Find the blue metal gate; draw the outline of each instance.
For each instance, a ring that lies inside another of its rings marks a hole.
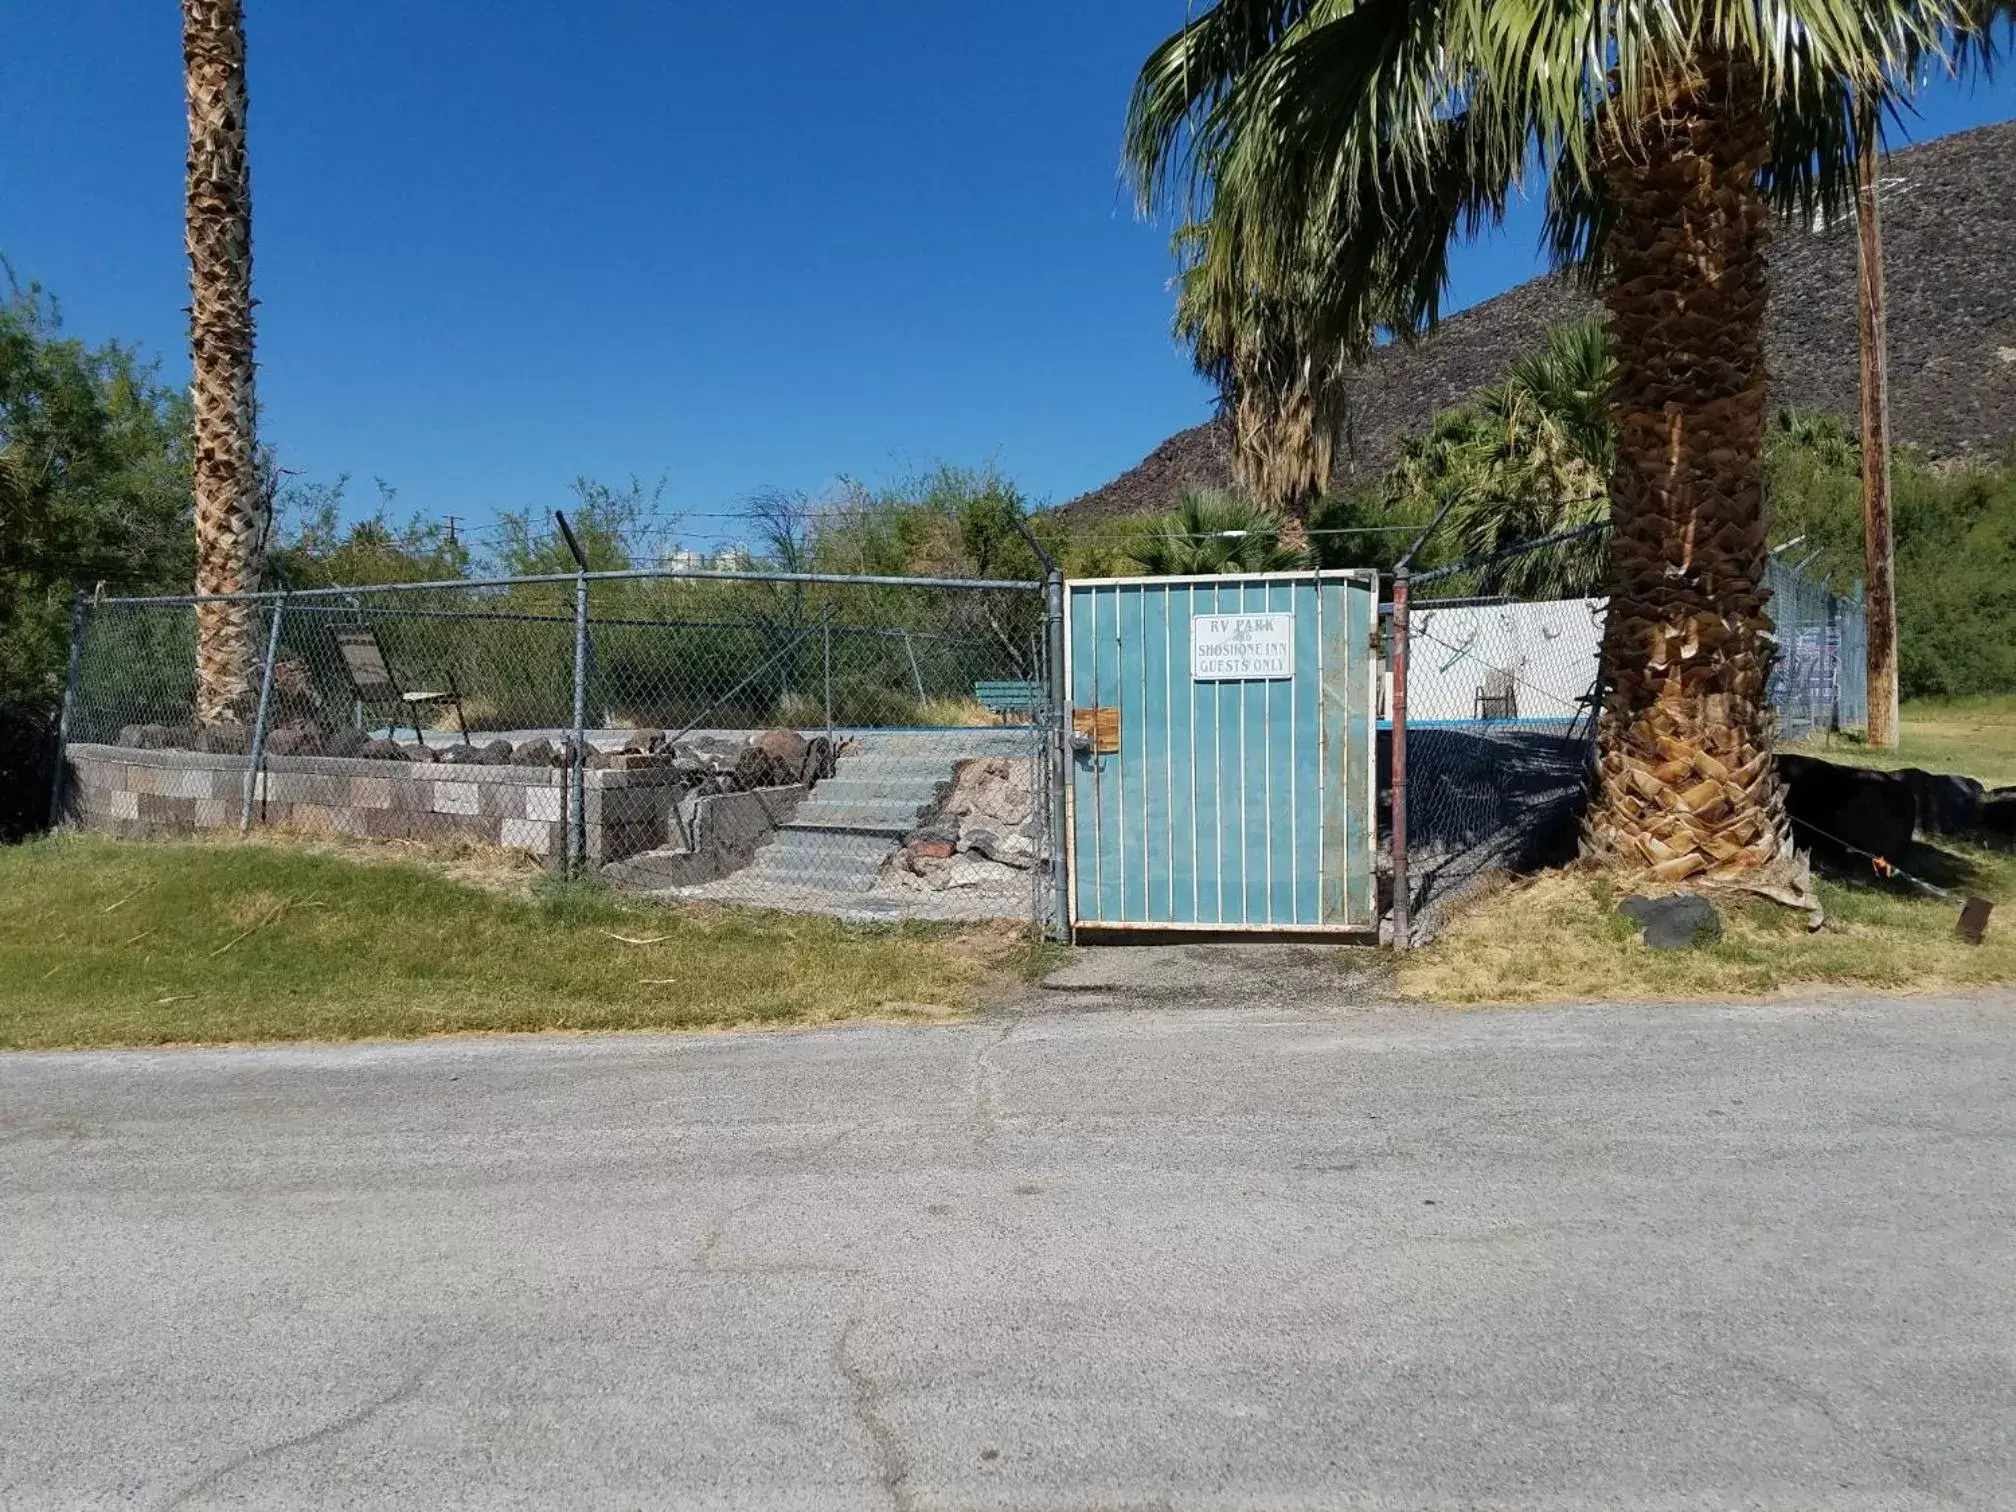
[[[1075,580],[1066,584],[1066,669],[1074,751],[1068,813],[1072,922],[1075,930],[1376,931],[1374,755],[1377,575],[1358,571],[1235,576]]]

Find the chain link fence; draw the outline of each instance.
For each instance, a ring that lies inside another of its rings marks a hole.
[[[1573,856],[1593,774],[1605,600],[1601,593],[1607,546],[1602,526],[1408,577],[1387,612],[1388,673],[1379,744],[1387,895],[1396,902],[1393,927],[1417,943],[1438,933],[1453,906],[1491,874],[1559,864]],[[1773,559],[1767,570],[1777,651],[1768,687],[1782,742],[1867,723],[1863,604],[1833,593]],[[1404,842],[1394,843],[1395,809],[1404,814]]]
[[[251,673],[226,722],[199,724],[195,599],[105,599],[84,606],[63,721],[67,758],[56,808],[64,821],[136,833],[258,828],[410,844],[496,846],[644,891],[865,919],[1053,918],[1051,751],[1059,728],[1050,675],[1053,595],[1037,583],[667,571],[310,590],[251,597]]]

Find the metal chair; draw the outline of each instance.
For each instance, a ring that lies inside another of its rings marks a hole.
[[[1476,717],[1481,721],[1517,719],[1518,715],[1516,683],[1512,671],[1502,668],[1488,668],[1476,696]]]
[[[425,737],[414,710],[444,704],[453,706],[464,745],[470,742],[461,698],[450,669],[447,691],[409,690],[397,679],[372,628],[363,625],[336,628],[334,636],[356,699],[364,705],[390,705],[396,710],[403,709],[419,743],[425,746]],[[395,718],[387,727],[396,734],[398,722]]]

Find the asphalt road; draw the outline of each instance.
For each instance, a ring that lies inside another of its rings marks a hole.
[[[713,1038],[451,1042],[406,1047],[0,1057],[0,1507],[1784,1507],[1846,1509],[2016,1505],[2016,998],[1967,1001],[1446,1013],[1255,1008],[1030,1013],[960,1026]]]

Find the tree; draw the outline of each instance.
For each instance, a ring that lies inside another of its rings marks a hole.
[[[1851,195],[1859,143],[1849,116],[1857,93],[1882,101],[1904,85],[1925,55],[1980,52],[1991,14],[1948,0],[1703,0],[1678,7],[1512,6],[1489,0],[1384,7],[1367,0],[1218,0],[1164,42],[1142,68],[1131,105],[1127,149],[1146,204],[1176,199],[1187,216],[1234,214],[1241,267],[1264,287],[1290,288],[1310,265],[1328,265],[1350,290],[1397,290],[1401,312],[1420,323],[1434,319],[1453,240],[1497,219],[1534,163],[1549,176],[1550,247],[1600,287],[1618,371],[1607,401],[1618,444],[1609,480],[1614,524],[1597,788],[1587,824],[1590,850],[1670,883],[1694,876],[1799,883],[1771,751],[1761,452],[1767,393],[1762,338],[1771,204],[1840,209]]]
[[[1191,348],[1196,369],[1218,387],[1221,406],[1231,425],[1233,477],[1242,491],[1282,517],[1291,535],[1304,537],[1313,509],[1329,486],[1337,441],[1346,416],[1348,377],[1372,342],[1370,330],[1341,331],[1325,309],[1317,279],[1304,276],[1288,296],[1257,289],[1252,282],[1213,263],[1236,256],[1236,244],[1219,223],[1208,222],[1178,238],[1179,254],[1186,260],[1178,282],[1176,332]]]
[[[1543,597],[1589,592],[1600,579],[1603,543],[1597,534],[1552,549],[1517,551],[1530,542],[1605,521],[1610,510],[1604,483],[1613,463],[1615,443],[1604,398],[1615,375],[1602,322],[1593,319],[1550,330],[1542,347],[1511,362],[1500,381],[1468,404],[1437,415],[1426,432],[1403,439],[1399,458],[1382,481],[1382,491],[1407,518],[1431,519],[1451,505],[1437,533],[1450,559],[1488,558],[1470,585],[1474,592]]]
[[[194,424],[193,495],[199,595],[235,595],[257,590],[270,502],[264,495],[255,435],[250,180],[247,135],[246,55],[242,0],[182,0],[188,142],[185,226],[192,301],[190,319]],[[235,719],[248,691],[255,659],[247,604],[215,601],[197,607],[198,717],[205,725]]]
[[[94,349],[63,335],[57,307],[38,287],[13,284],[10,274],[7,294],[0,301],[0,699],[52,712],[62,690],[72,589],[104,586],[110,592],[183,592],[195,565],[189,529],[188,400],[164,386],[134,350],[115,342]]]
[[[1280,520],[1272,513],[1227,490],[1192,487],[1181,492],[1176,510],[1154,520],[1125,548],[1144,574],[1163,576],[1181,576],[1288,571],[1307,565],[1305,553],[1282,540]]]

